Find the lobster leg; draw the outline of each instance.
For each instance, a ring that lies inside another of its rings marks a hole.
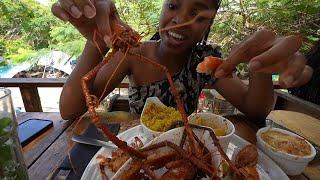
[[[120,175],[119,180],[136,179],[141,179],[137,177],[139,176],[138,175],[141,169],[143,164],[141,160],[137,159],[134,159],[130,162],[129,167],[131,167],[126,170],[128,171],[126,171]]]
[[[220,145],[219,141],[212,129],[210,128],[205,127],[192,124],[191,123],[191,127],[195,128],[202,129],[209,131],[209,133],[214,143],[214,144],[217,148],[220,154],[227,162],[231,168],[232,170],[236,171],[236,167],[233,165],[231,161],[223,150],[221,146]]]
[[[189,155],[186,151],[182,149],[177,145],[173,143],[168,141],[164,141],[163,143],[168,146],[175,150],[176,151],[183,157],[186,159],[187,159],[193,164],[210,176],[214,178],[218,176],[217,175],[214,167],[207,164],[202,161],[203,160],[198,159],[192,155]]]
[[[132,156],[134,156],[140,158],[144,158],[147,156],[146,155],[127,145],[127,143],[119,139],[102,123],[101,119],[98,115],[95,110],[96,107],[99,103],[98,98],[90,94],[89,86],[88,84],[91,79],[95,77],[101,67],[105,64],[112,58],[113,54],[114,53],[111,53],[100,63],[92,70],[87,73],[81,80],[83,91],[88,109],[89,113],[91,117],[92,121],[96,127],[102,131],[107,138],[120,148]]]
[[[193,164],[210,176],[215,177],[216,177],[216,173],[215,168],[211,166],[199,159],[194,156],[183,149],[177,145],[169,141],[164,141],[159,143],[151,145],[140,150],[144,152],[146,151],[150,151],[150,150],[159,148],[167,146],[171,148],[176,151],[179,155],[188,160]]]
[[[166,75],[170,85],[171,91],[176,101],[178,109],[182,116],[187,134],[190,141],[190,145],[192,149],[194,149],[197,156],[198,157],[202,156],[201,155],[201,151],[198,147],[195,142],[194,134],[188,122],[188,119],[185,110],[183,106],[183,103],[178,92],[175,87],[173,80],[169,71],[166,67],[151,60],[145,57],[138,54],[133,53],[129,53],[138,57],[139,57],[139,60],[144,62],[149,63],[160,69],[165,72]]]
[[[145,172],[150,178],[155,180],[159,178],[155,175],[155,174],[151,169],[149,165],[144,165],[146,164],[142,165],[142,168]]]
[[[109,88],[109,85],[114,76],[116,72],[119,68],[120,66],[123,62],[124,61],[127,54],[129,50],[129,48],[127,48],[124,55],[113,72],[112,73],[106,84],[102,93],[99,99],[99,101],[101,101],[103,97],[103,96],[105,93],[107,89],[108,86]]]

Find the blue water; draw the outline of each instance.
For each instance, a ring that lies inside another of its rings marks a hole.
[[[4,66],[0,66],[0,77],[2,77],[2,75],[6,75],[10,70],[11,68],[12,70],[12,65],[8,65]]]
[[[24,64],[12,65],[0,66],[0,78],[11,78],[17,73],[21,71],[26,70],[32,65],[28,63],[22,63]]]

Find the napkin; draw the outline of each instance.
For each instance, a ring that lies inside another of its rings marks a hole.
[[[70,153],[70,158],[66,157],[60,166],[56,170],[53,174],[52,178],[50,179],[58,179],[58,176],[62,176],[60,175],[66,176],[66,180],[76,180],[81,179],[81,177],[86,167],[92,158],[101,147],[82,144],[77,143],[74,147],[73,147],[69,153]],[[107,140],[97,129],[92,123],[88,128],[83,135],[88,137],[106,141]],[[107,126],[112,133],[117,134],[119,134],[118,133],[120,129],[120,124],[107,124]],[[70,161],[71,158],[71,163]]]

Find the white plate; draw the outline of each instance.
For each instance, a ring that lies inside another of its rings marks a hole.
[[[284,180],[289,179],[285,173],[268,157],[259,150],[258,149],[259,157],[257,168],[261,179],[266,179],[264,180],[273,179],[280,179]],[[98,180],[102,179],[96,157],[101,154],[105,156],[111,156],[111,149],[101,148],[97,153],[91,160],[83,174],[81,179],[85,180],[86,179],[96,179]],[[176,128],[160,135],[159,138],[154,139],[151,143],[150,141],[149,144],[158,142],[157,141],[161,141],[164,139],[174,142],[179,142],[183,132],[183,128]],[[234,135],[230,143],[227,151],[227,155],[232,159],[233,154],[249,143],[240,137],[236,135]],[[128,137],[133,137],[137,135],[134,133],[143,133],[138,136],[144,136],[142,126],[137,126],[119,135],[120,139],[124,134]],[[200,137],[204,139],[210,139],[208,133],[204,133],[197,129],[195,132]],[[109,178],[117,179],[117,173],[116,175],[106,168],[106,173]],[[209,150],[215,150],[215,148],[210,141],[206,140],[205,143]],[[126,164],[117,172],[126,170],[126,166],[128,162]]]
[[[260,176],[262,172],[266,173],[266,175],[270,178],[266,178],[266,179],[277,180],[289,180],[288,176],[287,176],[281,168],[272,160],[260,150],[258,148],[258,152],[259,156],[257,168]],[[233,156],[231,155],[235,153],[234,152],[238,151],[242,148],[250,143],[242,138],[234,134],[234,135],[228,147],[227,154],[229,158]]]
[[[115,150],[110,148],[105,148],[103,147],[95,154],[87,166],[81,178],[81,180],[95,179],[96,180],[102,180],[101,174],[100,173],[99,164],[96,158],[97,158],[98,155],[102,155],[106,157],[111,157],[112,150]],[[122,140],[128,142],[126,143],[130,144],[134,142],[134,138],[137,137],[142,141],[144,145],[151,141],[154,138],[150,134],[145,132],[141,125],[138,125],[123,132],[118,135],[117,137]],[[106,173],[108,177],[113,177],[114,173],[110,170],[106,168]]]

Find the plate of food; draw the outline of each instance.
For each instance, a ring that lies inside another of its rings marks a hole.
[[[102,168],[105,170],[104,172],[107,177],[112,177],[115,173],[130,157],[122,151],[118,149],[110,148],[102,148],[98,151],[88,164],[82,176],[81,180],[94,179],[103,179],[100,168]],[[131,146],[136,148],[141,147],[151,141],[153,138],[149,133],[145,132],[144,128],[140,125],[138,125],[119,134],[117,137],[122,140],[127,142]]]
[[[144,179],[166,178],[173,179],[179,177],[203,179],[207,179],[214,176],[222,179],[229,178],[234,179],[243,178],[243,176],[250,177],[254,179],[288,179],[285,173],[267,156],[253,145],[249,145],[249,143],[234,134],[235,128],[231,122],[221,116],[215,115],[211,113],[200,113],[189,116],[190,126],[173,128],[172,124],[176,124],[176,122],[181,122],[181,116],[175,109],[165,106],[158,98],[148,98],[142,113],[140,121],[142,125],[136,126],[117,136],[139,151],[141,157],[131,156],[121,150],[112,151],[111,149],[103,148],[94,156],[83,174],[82,179]],[[177,171],[183,174],[175,175]]]
[[[232,138],[235,132],[235,128],[231,121],[230,121],[222,116],[211,113],[207,113],[203,112],[201,113],[197,113],[193,114],[188,117],[189,121],[191,124],[195,124],[201,126],[208,127],[212,129],[217,137],[221,146],[225,152],[228,147],[228,145]]]
[[[206,148],[202,149],[204,151],[209,151],[210,156],[203,157],[201,161],[199,161],[191,155],[188,149],[190,149],[190,143],[183,138],[185,133],[184,127],[180,127],[168,131],[157,137],[146,145],[146,148],[142,148],[142,151],[149,155],[147,159],[142,161],[135,159],[129,159],[117,172],[111,179],[130,179],[140,177],[156,178],[173,179],[177,178],[186,179],[209,179],[215,176],[222,179],[225,178],[238,179],[242,177],[250,177],[254,179],[263,179],[267,180],[272,179],[288,179],[285,173],[269,158],[255,147],[238,136],[234,136],[229,144],[227,151],[227,155],[231,160],[230,165],[225,158],[224,160],[224,155],[220,154],[219,148],[214,144],[214,138],[211,138],[209,129],[193,128],[193,131]],[[210,164],[211,169],[206,169],[208,164]],[[202,163],[207,161],[211,163]],[[235,167],[235,171],[231,170]]]
[[[277,128],[266,127],[260,129],[257,133],[257,141],[258,147],[270,157],[289,175],[297,175],[301,174],[309,162],[313,160],[316,154],[316,151],[312,144],[306,140],[302,137],[296,134],[286,130]]]
[[[179,112],[175,108],[165,106],[157,97],[151,97],[147,98],[140,120],[141,125],[144,129],[155,137],[169,130],[178,126],[183,126],[182,118]],[[215,133],[216,134],[223,149],[226,150],[231,139],[235,131],[235,128],[231,122],[227,119],[222,116],[211,113],[193,113],[188,118],[190,123],[198,125],[212,128]]]
[[[267,156],[253,145],[249,146],[249,143],[240,137],[233,135],[227,148],[226,155],[230,158],[233,165],[240,167],[240,164],[248,164],[247,159],[252,159],[252,165],[246,170],[253,171],[253,175],[254,175],[260,179],[288,179],[285,173]],[[119,153],[116,151],[112,153],[112,149],[102,148],[95,156],[94,156],[83,174],[82,179],[105,179],[104,177],[111,179],[130,179],[130,175],[136,164],[132,164],[133,160],[129,158],[129,156],[124,153]],[[213,166],[218,170],[217,172],[223,172],[224,168],[225,177],[230,167],[226,164],[214,143],[208,130],[204,129],[193,129],[193,131],[196,135],[206,146],[211,153],[211,158]],[[179,146],[184,136],[184,127],[176,128],[163,133],[161,135],[150,141],[145,146],[142,151],[146,151],[148,147],[151,147],[158,143],[171,142],[178,146]],[[168,148],[166,144],[165,149],[160,148],[150,152],[148,165],[153,166],[160,162],[165,163],[162,159],[175,159],[172,153],[172,148]],[[123,133],[129,136],[138,133],[142,136],[148,136],[149,133],[143,135],[144,129],[139,125]],[[157,177],[164,175],[169,170],[165,168],[166,164],[161,167],[163,168],[159,168],[154,172]],[[173,167],[180,161],[166,162],[168,168]],[[184,163],[182,164],[187,164],[188,171],[196,169],[193,164]],[[189,143],[185,141],[185,151]],[[144,172],[140,165],[139,172]],[[133,173],[136,176],[142,177],[140,175]],[[111,160],[112,155],[116,157]],[[202,179],[206,179],[208,177],[202,177]],[[118,135],[121,139],[122,134]],[[252,154],[256,154],[257,155],[252,157]],[[192,174],[195,176],[201,176],[199,175]],[[189,153],[183,153],[187,155]],[[106,160],[108,157],[110,160]],[[112,162],[112,165],[108,164]]]
[[[145,104],[141,115],[140,122],[142,126],[146,131],[151,133],[154,137],[158,136],[162,133],[171,129],[173,124],[178,121],[181,122],[182,120],[181,114],[175,109],[174,108],[165,106],[157,97],[148,97]]]

